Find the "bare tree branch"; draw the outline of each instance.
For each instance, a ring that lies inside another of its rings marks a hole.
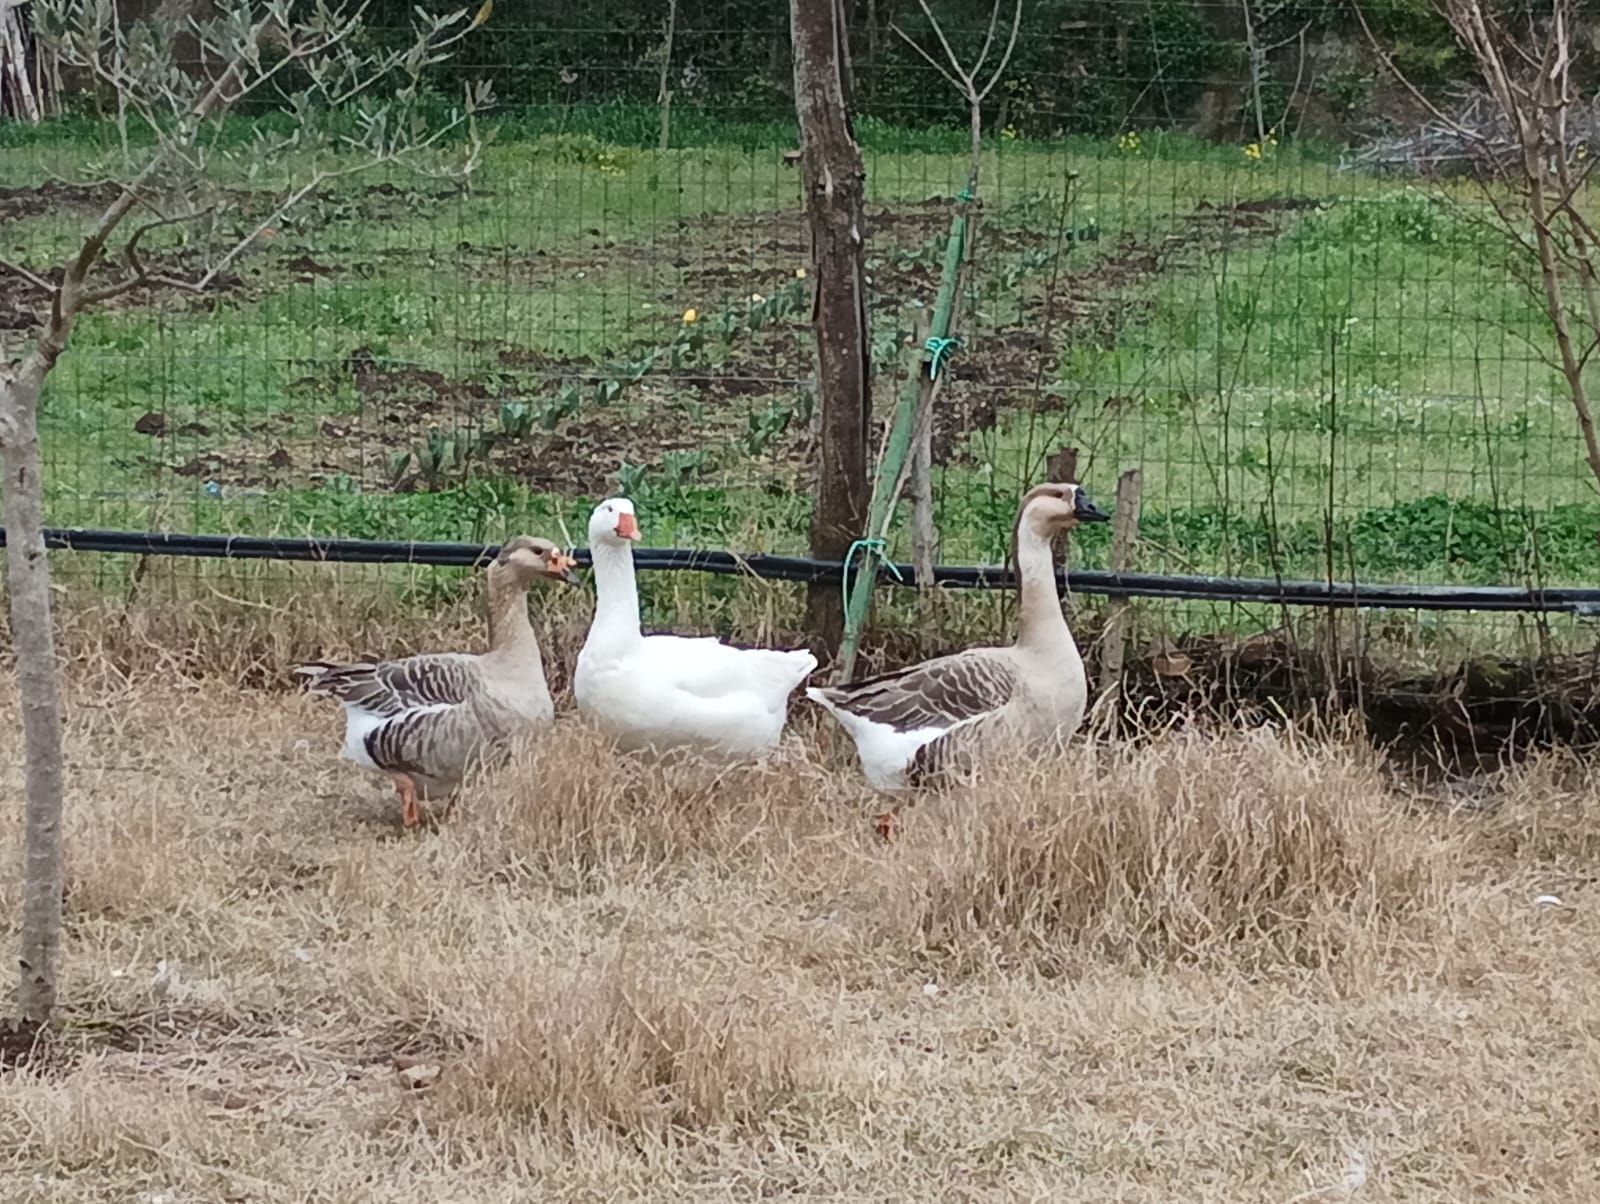
[[[152,273],[148,271],[138,253],[138,245],[143,236],[152,230],[193,221],[212,212],[215,207],[156,219],[136,227],[121,252],[132,275],[114,284],[86,292],[80,299],[79,306],[84,308],[110,300],[141,287],[162,286],[190,292],[205,291],[202,286],[166,274]]]
[[[975,189],[981,160],[981,111],[983,103],[1003,76],[1014,52],[1022,14],[1022,0],[1016,0],[1006,47],[986,83],[979,88],[978,76],[991,50],[1003,0],[992,0],[990,17],[984,41],[972,68],[965,68],[945,34],[941,24],[925,0],[917,0],[948,60],[948,69],[896,24],[890,26],[893,32],[939,72],[967,103],[969,114],[970,144],[969,191]]]
[[[978,94],[977,99],[979,103],[987,97],[1002,77],[1013,55],[1019,31],[1022,13],[1022,0],[1017,0],[1008,41],[1005,51],[985,87]],[[994,9],[998,12],[998,0]]]
[[[984,41],[969,73],[970,78],[975,80],[980,72],[992,46],[999,13],[999,4],[991,4],[991,11]]]
[[[1435,119],[1443,124],[1458,136],[1469,141],[1487,142],[1487,138],[1481,132],[1468,129],[1447,114],[1415,86],[1408,76],[1395,65],[1392,54],[1385,48],[1369,25],[1361,1],[1355,0],[1352,7],[1370,47],[1393,78]]]
[[[33,288],[46,294],[55,292],[56,285],[26,268],[4,259],[0,259],[0,271],[8,272],[20,278]]]
[[[966,97],[967,91],[965,85],[942,64],[922,48],[920,44],[896,24],[891,24],[890,29],[939,72],[948,82]]]
[[[918,0],[918,5],[928,20],[939,43],[946,55],[952,69],[965,87],[965,95],[970,97],[972,93],[972,78],[962,67],[959,59],[947,39],[941,25],[932,12],[926,0]]]

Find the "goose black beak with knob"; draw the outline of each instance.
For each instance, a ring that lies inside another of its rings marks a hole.
[[[1074,518],[1081,522],[1109,522],[1111,516],[1098,507],[1083,488],[1079,487],[1075,490],[1074,503]]]

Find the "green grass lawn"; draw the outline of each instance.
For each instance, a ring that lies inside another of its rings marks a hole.
[[[466,191],[429,177],[370,175],[341,181],[274,225],[238,264],[231,286],[207,298],[134,296],[83,321],[50,385],[46,413],[51,519],[55,524],[434,539],[496,538],[517,527],[578,531],[593,497],[623,488],[640,498],[649,542],[802,550],[813,394],[799,172],[783,163],[785,129],[682,124],[695,145],[662,153],[618,138],[632,129],[577,111],[564,124],[505,121]],[[1111,141],[1001,142],[983,161],[983,215],[959,328],[964,340],[938,418],[938,513],[945,561],[1000,558],[1017,497],[1061,446],[1079,447],[1081,477],[1106,502],[1122,468],[1144,470],[1141,569],[1183,572],[1481,582],[1590,582],[1600,568],[1600,512],[1537,306],[1495,238],[1476,224],[1466,186],[1420,188],[1343,173],[1317,148],[1281,148],[1265,161],[1174,135],[1146,135],[1136,149]],[[959,136],[864,126],[879,414],[890,408],[918,307],[931,304],[952,196],[965,180]],[[215,227],[153,235],[147,248],[180,271],[256,223],[261,190],[304,177],[308,163],[218,174]],[[60,192],[49,204],[0,207],[0,254],[42,270],[63,256],[92,212],[92,197]],[[105,132],[84,126],[7,136],[0,171],[23,187],[90,172]],[[1104,563],[1106,532],[1083,531],[1080,562]]]

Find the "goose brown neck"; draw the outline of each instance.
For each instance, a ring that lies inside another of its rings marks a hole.
[[[511,569],[496,564],[488,573],[488,612],[489,646],[491,652],[506,654],[526,653],[530,648],[537,656],[537,644],[527,609],[527,583],[519,581]]]

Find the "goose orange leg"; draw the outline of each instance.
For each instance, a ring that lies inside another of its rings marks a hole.
[[[413,828],[421,824],[421,815],[414,781],[409,775],[397,772],[391,775],[403,806],[402,821],[406,828]]]

